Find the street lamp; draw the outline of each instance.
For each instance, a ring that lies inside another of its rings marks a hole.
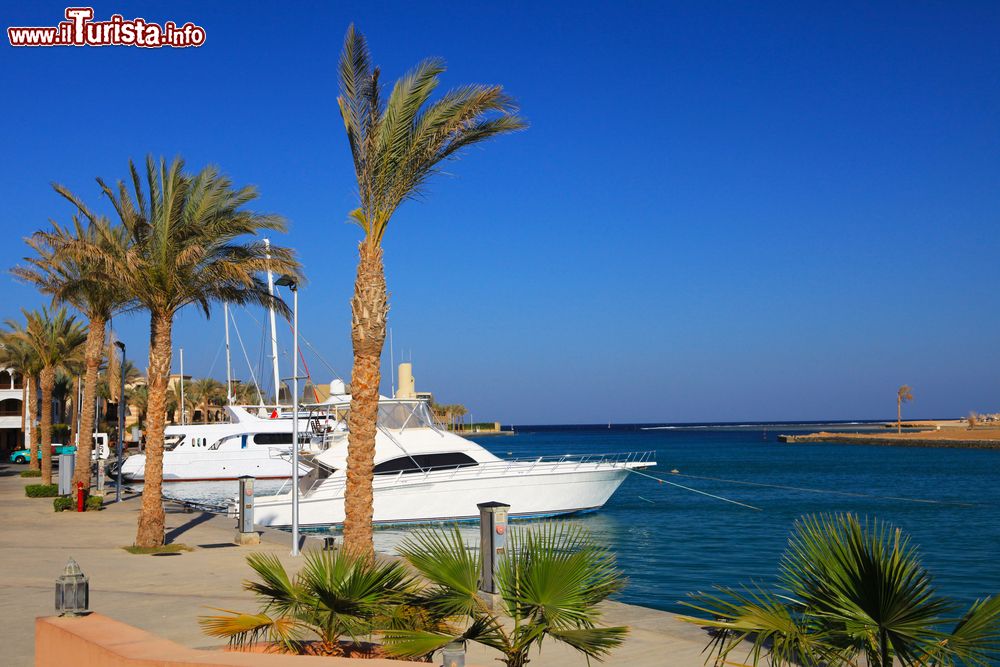
[[[293,448],[292,525],[292,538],[293,542],[291,555],[299,556],[299,451],[298,408],[298,281],[294,276],[283,275],[274,283],[279,286],[287,286],[293,293],[293,343],[292,406]]]
[[[122,461],[124,445],[125,394],[125,377],[126,345],[121,341],[115,341],[115,345],[121,350],[121,362],[120,366],[121,370],[120,374],[121,378],[118,411],[118,438],[116,448],[116,458],[117,462],[116,479],[116,502],[121,502],[122,468]],[[98,455],[97,460],[100,466],[100,458]]]

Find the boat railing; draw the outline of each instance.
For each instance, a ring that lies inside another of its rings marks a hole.
[[[655,465],[655,451],[594,454],[572,454],[502,459],[474,464],[467,463],[399,470],[396,474],[376,475],[375,480],[378,486],[393,486],[406,483],[453,479],[460,474],[471,478],[509,474],[521,474],[571,472],[584,468],[589,470],[614,469]],[[322,478],[314,481],[308,489],[302,489],[302,494],[307,495],[325,483],[340,486],[346,485],[346,478],[334,479]],[[318,461],[302,461],[308,465],[323,465]],[[283,493],[291,482],[286,482],[277,493]]]

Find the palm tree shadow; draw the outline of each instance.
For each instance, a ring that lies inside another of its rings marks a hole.
[[[173,542],[180,536],[193,528],[214,518],[214,515],[207,512],[203,512],[194,516],[187,522],[169,530],[165,535],[164,542],[168,544]]]

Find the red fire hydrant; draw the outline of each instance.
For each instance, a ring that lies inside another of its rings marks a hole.
[[[84,486],[82,482],[77,482],[77,512],[84,512],[85,508],[85,497]]]

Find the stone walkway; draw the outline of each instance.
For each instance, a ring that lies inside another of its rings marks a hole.
[[[71,556],[90,578],[90,605],[93,610],[193,648],[218,647],[221,643],[201,633],[196,617],[211,612],[211,606],[250,612],[255,609],[253,598],[240,586],[250,572],[243,559],[252,549],[277,553],[289,564],[290,534],[267,530],[259,547],[238,547],[232,544],[235,520],[167,505],[168,541],[186,544],[195,550],[181,555],[132,555],[120,548],[134,541],[139,499],[132,496],[97,513],[54,513],[51,499],[25,498],[22,487],[37,480],[18,477],[24,466],[0,466],[0,507],[4,508],[0,532],[0,613],[0,640],[2,663],[9,666],[32,665],[34,617],[53,614],[54,582]],[[619,603],[606,603],[605,623],[632,627],[627,642],[614,653],[608,662],[639,667],[655,666],[702,667],[707,636],[698,628],[678,621],[672,614]],[[546,642],[541,654],[531,657],[531,667],[587,666],[586,658],[554,642]],[[469,665],[497,665],[497,654],[470,644]]]

